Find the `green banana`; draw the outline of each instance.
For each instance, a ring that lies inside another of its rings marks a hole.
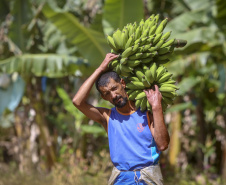
[[[143,85],[144,83],[145,88],[150,88],[151,86],[151,84],[150,84],[145,76],[143,76],[142,81]]]
[[[137,100],[145,97],[146,96],[145,92],[141,91],[143,92],[141,92],[138,94],[137,95],[135,98],[135,100]]]
[[[142,81],[142,77],[145,75],[142,70],[141,68],[137,68],[136,70],[135,68],[135,73],[139,80]]]
[[[165,54],[169,52],[170,52],[170,47],[163,47],[165,48],[161,48],[158,50],[158,54],[161,55]]]
[[[164,74],[163,75],[163,76],[159,78],[158,83],[162,83],[168,80],[169,79],[171,79],[169,78],[173,75],[167,72]]]
[[[135,35],[135,39],[136,41],[139,37],[140,39],[140,37],[142,30],[141,26],[140,26],[136,29]]]
[[[115,72],[120,75],[121,74],[120,65],[119,63],[115,68]]]
[[[134,101],[138,94],[139,94],[143,91],[141,90],[134,90],[129,96],[129,100],[133,100]]]
[[[137,52],[138,49],[140,45],[139,43],[133,46],[132,47],[132,51],[131,55],[132,55]]]
[[[126,91],[128,96],[133,92],[136,90],[130,89]]]
[[[148,37],[146,43],[151,44],[153,44],[153,41],[156,35],[155,34],[153,35]]]
[[[130,56],[129,57],[130,60],[135,60],[141,58],[141,56],[144,54],[142,53],[136,53]]]
[[[157,80],[156,79],[157,74],[156,76],[157,67],[156,63],[153,63],[150,68],[151,74],[152,72],[153,81]]]
[[[133,46],[129,47],[125,50],[123,52],[121,56],[123,57],[121,58],[126,58],[130,56],[133,52],[133,47],[131,47]]]
[[[157,28],[157,24],[154,24],[151,28],[149,32],[149,36],[153,36],[151,35],[155,34],[155,32]]]
[[[151,47],[145,52],[153,52],[159,49],[156,47]]]
[[[148,20],[147,18],[144,24],[143,29],[147,30],[146,29],[150,26],[149,25],[152,20],[149,16]]]
[[[114,39],[112,37],[108,35],[107,37],[107,41],[109,45],[114,51],[118,51],[118,49],[115,44]]]
[[[147,70],[151,69],[146,66],[148,65],[144,65],[142,66],[144,74]]]
[[[139,44],[137,43],[141,43],[141,38],[139,38],[135,40],[133,44],[134,45]]]
[[[155,32],[156,35],[162,32],[164,28],[162,24],[160,24],[157,28]]]
[[[157,62],[160,66],[160,64],[165,64],[169,62],[170,60],[169,59],[159,60],[157,58]]]
[[[138,89],[136,85],[135,85],[131,82],[126,84],[126,88],[131,89],[137,90]]]
[[[152,84],[154,81],[153,74],[152,76],[152,71],[150,69],[146,71],[145,74],[146,77],[149,83]]]
[[[140,38],[144,38],[148,36],[149,32],[149,31],[148,27],[147,29],[145,29]]]
[[[118,60],[114,60],[109,63],[109,67],[112,69],[116,67],[119,63],[119,61]]]
[[[159,89],[160,92],[175,92],[175,89],[171,87],[167,87],[161,86]]]
[[[137,110],[140,106],[142,99],[137,100],[135,102],[135,106]]]
[[[147,41],[148,37],[143,37],[145,38],[141,38],[140,46],[145,44]]]
[[[175,84],[177,82],[174,80],[170,79],[168,80],[163,83],[159,83],[160,86],[167,84]]]
[[[144,112],[147,108],[147,97],[146,96],[142,99],[140,100],[142,100],[140,104],[140,108],[141,112]]]
[[[144,45],[138,48],[137,52],[141,52],[139,53],[145,52],[150,48],[152,44],[146,44],[148,45]]]
[[[130,82],[133,83],[137,88],[138,89],[144,89],[145,87],[143,83],[138,81],[134,81]]]
[[[171,56],[171,52],[169,52],[163,55],[159,55],[157,58],[157,60],[163,60],[167,59]]]
[[[127,62],[128,58],[121,58],[120,60],[120,64],[125,65]]]
[[[124,31],[123,30],[121,36],[122,44],[122,48],[125,48],[126,42],[127,44],[128,37],[126,36],[128,36],[126,32]]]
[[[173,103],[173,99],[171,98],[166,97],[162,97],[162,100],[167,104],[172,104]]]
[[[130,79],[128,80],[133,81],[140,81],[138,77],[133,76],[128,78]]]
[[[162,39],[155,45],[155,47],[160,48],[163,44],[165,41],[166,40]]]
[[[142,57],[141,55],[140,58],[140,59],[144,59],[149,57],[153,55],[153,53],[143,53]]]
[[[145,23],[143,19],[142,18],[139,24],[139,26],[143,27],[144,23]]]
[[[172,31],[169,31],[165,33],[162,37],[163,38],[166,40],[170,37]]]
[[[132,46],[134,39],[134,35],[131,35],[129,39],[127,41],[124,48],[126,49]]]
[[[150,63],[153,59],[153,57],[150,57],[142,59],[141,58],[142,64],[146,64]]]
[[[113,33],[113,37],[115,45],[118,50],[123,48],[121,38],[121,34],[122,34],[120,30],[118,29]]]
[[[130,67],[135,67],[139,65],[142,61],[140,60],[128,60],[127,62],[127,66]]]
[[[170,39],[170,40],[164,43],[161,47],[162,48],[170,46],[174,43],[175,39]]]
[[[159,18],[159,14],[157,14],[157,16],[156,14],[154,18],[156,19],[156,24],[158,22]]]
[[[164,83],[160,86],[163,87],[169,87],[173,88],[177,90],[179,90],[179,86],[178,88],[175,84],[168,84]]]
[[[120,64],[120,70],[124,72],[129,73],[133,71],[133,68],[127,67],[124,65]]]
[[[161,92],[161,93],[163,97],[173,98],[178,95],[174,92]]]
[[[166,71],[165,67],[162,65],[161,67],[160,65],[156,71],[156,80],[157,82],[160,78]]]
[[[156,22],[156,19],[154,18],[153,17],[149,23],[148,22],[148,27],[149,29],[153,27],[153,26]]]
[[[158,43],[162,36],[162,32],[157,34],[156,35],[156,36],[153,41],[153,45],[156,45]]]

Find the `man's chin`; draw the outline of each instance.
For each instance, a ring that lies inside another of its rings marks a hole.
[[[127,103],[128,99],[122,99],[124,100],[118,103],[113,104],[116,106],[114,107],[120,108],[124,107]]]

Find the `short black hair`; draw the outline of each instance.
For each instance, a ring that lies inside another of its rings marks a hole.
[[[114,71],[109,71],[107,72],[106,72],[100,75],[98,79],[97,79],[95,83],[96,87],[97,90],[101,93],[100,89],[98,88],[106,86],[109,82],[109,81],[111,77],[114,81],[115,79],[115,82],[120,82],[121,79],[119,75]]]

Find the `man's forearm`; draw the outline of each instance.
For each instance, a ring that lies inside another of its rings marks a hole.
[[[73,100],[73,104],[76,106],[80,106],[82,102],[86,100],[87,99],[91,89],[93,85],[98,78],[101,73],[103,72],[102,69],[98,68],[94,71],[94,72],[83,84],[79,89],[75,96],[74,96]]]
[[[164,118],[161,105],[158,106],[152,109],[153,113],[154,129],[154,138],[157,145],[158,149],[162,151],[168,148],[168,145],[170,140],[166,125],[165,124]]]

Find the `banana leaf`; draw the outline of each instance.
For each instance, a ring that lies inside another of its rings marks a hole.
[[[60,30],[62,34],[66,36],[69,41],[73,44],[75,44],[78,49],[79,53],[85,58],[88,59],[91,68],[96,68],[103,60],[105,56],[109,51],[110,53],[110,48],[107,43],[105,36],[101,33],[85,27],[81,24],[80,23],[76,17],[71,14],[67,12],[60,11],[56,11],[52,10],[48,4],[46,4],[43,9],[43,12],[46,17]]]
[[[137,23],[141,21],[144,17],[144,8],[143,1],[141,0],[132,0],[134,1],[128,0],[106,0],[105,3],[103,17],[104,33],[111,35],[113,31],[117,29],[117,28],[122,29],[126,24],[135,22],[136,21]]]
[[[79,58],[72,56],[63,55],[55,54],[23,54],[25,55],[11,57],[4,60],[0,61],[0,71],[3,72],[8,73],[12,73],[16,71],[22,75],[30,75],[32,74],[36,76],[59,77],[61,77],[75,73],[75,71],[79,69],[81,72],[85,72],[85,71],[87,64],[85,61]]]

